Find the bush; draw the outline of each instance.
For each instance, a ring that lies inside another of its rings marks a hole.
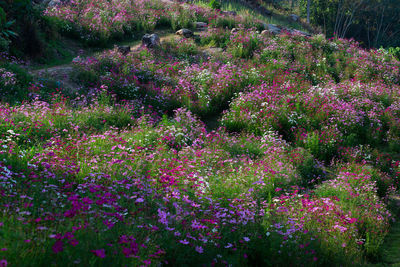
[[[1,29],[6,22],[6,14],[3,8],[1,6],[0,9],[0,27]]]
[[[400,60],[400,47],[392,47],[388,48],[389,55],[390,54],[397,59]]]
[[[209,4],[210,7],[214,9],[221,9],[221,3],[217,0],[211,0]]]

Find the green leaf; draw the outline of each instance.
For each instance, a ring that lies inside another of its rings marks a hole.
[[[5,28],[8,28],[13,25],[16,21],[14,20],[10,20],[12,21],[7,21],[9,22],[5,23],[4,27],[5,25]]]
[[[18,34],[15,32],[9,30],[5,31],[10,35],[8,36],[17,37],[18,37]]]

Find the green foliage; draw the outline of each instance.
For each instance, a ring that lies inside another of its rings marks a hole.
[[[397,0],[374,0],[370,1],[354,0],[313,0],[310,9],[310,19],[311,23],[322,28],[327,36],[336,36],[350,38],[354,38],[369,47],[392,46],[399,46],[400,42],[400,35],[395,26],[400,22],[400,7]],[[307,0],[300,0],[300,9],[303,16],[307,15]]]
[[[212,0],[209,2],[209,6],[214,9],[221,9],[221,4],[219,0]]]
[[[0,76],[4,74],[9,78],[5,80],[0,78],[0,100],[6,101],[10,103],[14,103],[21,102],[27,98],[28,92],[27,88],[28,88],[33,78],[27,73],[27,71],[16,64],[11,64],[7,63],[0,66]]]
[[[0,28],[3,27],[3,26],[6,22],[6,14],[3,8],[1,6],[0,8]]]
[[[400,60],[400,47],[389,47],[388,49],[388,53],[390,54],[398,60]]]

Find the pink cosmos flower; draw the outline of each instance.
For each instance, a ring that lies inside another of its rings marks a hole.
[[[195,250],[199,253],[201,253],[199,254],[203,253],[204,250],[203,249],[201,246],[196,246]]]
[[[357,218],[352,218],[347,222],[350,224],[357,222]]]
[[[92,253],[96,256],[100,258],[105,258],[105,256],[106,258],[105,249],[99,249],[97,250],[91,250]]]
[[[180,240],[179,242],[185,245],[189,244],[189,243],[185,238],[184,240]]]
[[[61,240],[57,240],[54,244],[52,248],[52,249],[54,253],[58,253],[63,251],[63,242]]]

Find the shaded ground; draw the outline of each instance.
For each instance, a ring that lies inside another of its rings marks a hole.
[[[91,49],[84,49],[75,44],[73,49],[76,54],[71,58],[61,64],[53,66],[45,65],[34,65],[30,66],[29,71],[30,74],[35,77],[36,80],[50,80],[55,81],[59,84],[58,86],[69,92],[73,93],[78,91],[80,87],[79,82],[73,79],[74,75],[73,74],[74,69],[73,67],[72,58],[78,56],[85,57],[92,56],[110,49],[106,49],[96,52]],[[120,45],[126,45],[130,47],[131,51],[135,51],[141,47],[141,41],[139,40],[134,41],[118,43]],[[161,42],[162,42],[170,38],[175,38],[175,36],[172,32],[168,31],[155,31],[160,37]]]

